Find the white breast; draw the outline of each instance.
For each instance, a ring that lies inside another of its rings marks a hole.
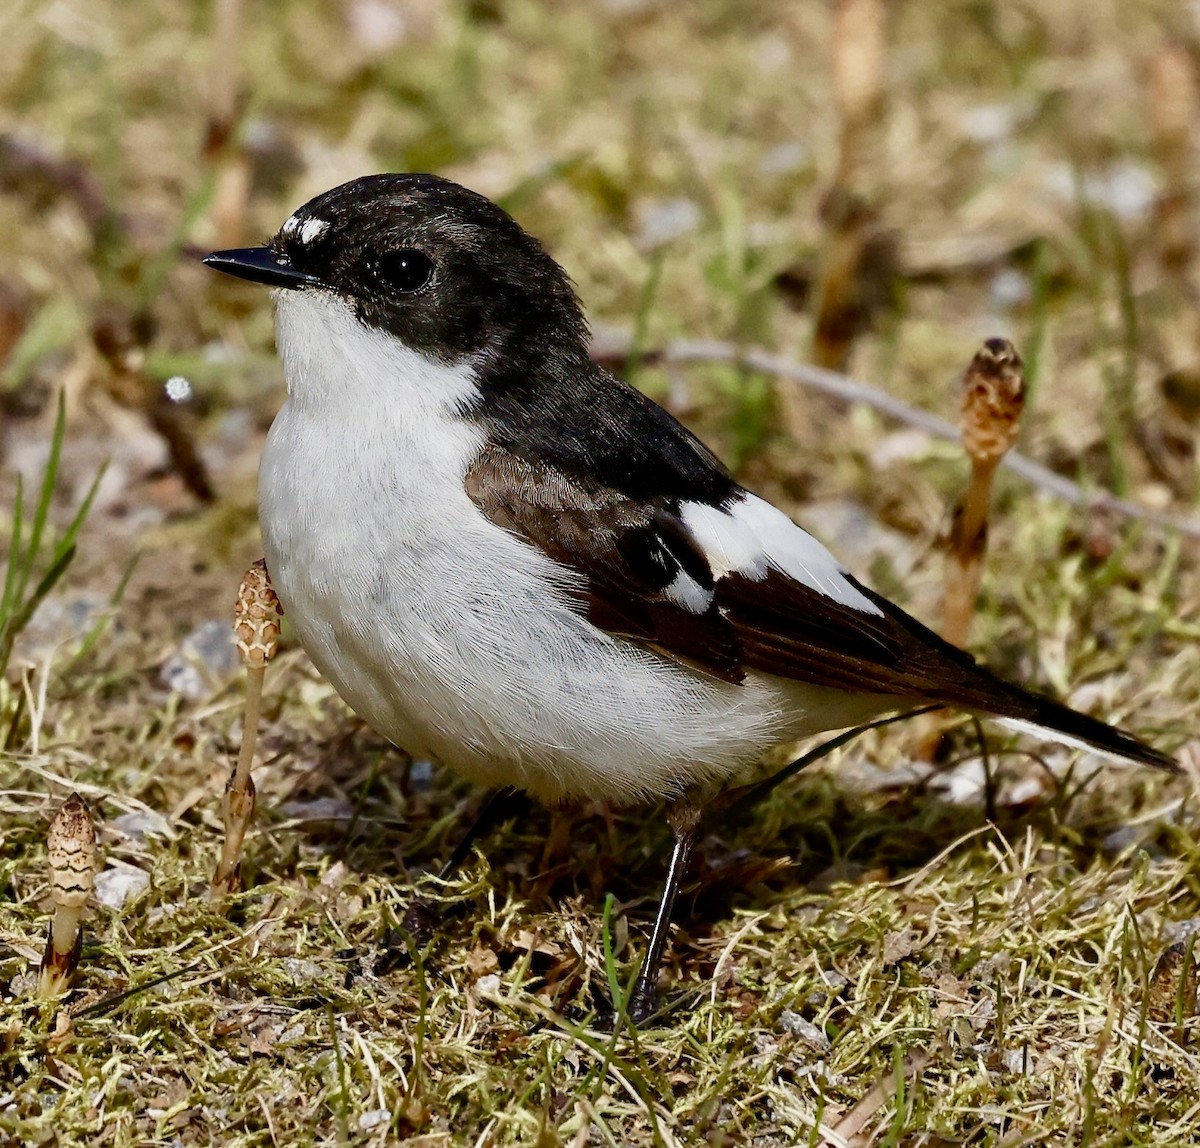
[[[840,693],[755,675],[741,687],[716,681],[593,627],[576,613],[563,590],[572,575],[535,548],[485,519],[463,490],[464,473],[481,446],[481,431],[460,413],[476,393],[471,368],[435,363],[358,323],[344,303],[307,290],[278,294],[277,331],[290,396],[270,431],[260,473],[260,515],[269,572],[301,642],[320,671],[371,726],[406,750],[433,756],[480,782],[522,786],[538,797],[587,796],[628,800],[660,797],[738,771],[782,739],[853,723],[879,707]]]

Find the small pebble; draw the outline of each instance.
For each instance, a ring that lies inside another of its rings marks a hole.
[[[434,767],[432,763],[426,760],[414,760],[411,765],[409,776],[410,784],[414,790],[421,790],[426,789],[433,783]]]
[[[321,965],[314,961],[302,958],[289,957],[284,959],[282,963],[284,968],[292,977],[298,985],[306,985],[323,979],[325,973]]]
[[[107,868],[95,876],[94,889],[94,898],[100,905],[119,911],[131,900],[145,892],[150,887],[150,875],[132,866],[120,865]]]
[[[1200,936],[1200,918],[1189,918],[1179,921],[1170,922],[1164,926],[1164,934],[1170,944],[1185,943],[1193,936]]]
[[[342,797],[326,796],[308,800],[301,800],[285,802],[278,807],[280,812],[287,817],[310,822],[337,822],[350,821],[354,815],[354,807]]]
[[[1012,137],[1018,117],[1019,108],[1013,103],[997,103],[965,108],[959,116],[959,127],[975,143],[986,146],[993,146],[1008,142]]]
[[[201,700],[209,696],[217,684],[237,670],[239,662],[232,627],[229,621],[210,619],[200,624],[183,639],[176,653],[170,655],[162,665],[159,672],[160,680],[173,691],[193,700]]]
[[[785,1009],[780,1015],[777,1024],[778,1029],[798,1038],[815,1051],[824,1052],[830,1049],[831,1043],[825,1032],[816,1025],[789,1009]]]
[[[1024,1074],[1031,1069],[1031,1060],[1024,1049],[1008,1049],[1003,1052],[1001,1059],[1005,1070],[1013,1074]]]
[[[40,604],[20,636],[13,656],[16,664],[36,664],[44,661],[63,646],[83,640],[99,623],[110,604],[108,599],[96,594],[78,594],[67,597],[51,596]]]
[[[1158,178],[1146,165],[1130,160],[1111,164],[1101,170],[1084,173],[1081,182],[1076,170],[1065,162],[1047,168],[1042,182],[1047,191],[1065,201],[1073,203],[1081,197],[1091,204],[1110,211],[1123,221],[1137,221],[1149,213],[1158,197]]]
[[[168,821],[160,814],[152,810],[136,810],[121,815],[108,822],[109,826],[128,838],[144,843],[148,837],[154,836],[172,839],[175,835]]]
[[[1106,854],[1114,856],[1123,852],[1127,849],[1139,845],[1145,836],[1145,831],[1141,826],[1119,826],[1104,836],[1102,843],[1102,849]]]
[[[398,48],[409,36],[409,22],[404,13],[404,7],[388,0],[355,0],[346,7],[345,14],[346,21],[357,45],[371,56],[383,55]]]
[[[986,783],[984,767],[981,759],[974,758],[964,760],[954,769],[945,771],[931,780],[930,789],[939,794],[948,802],[955,805],[976,805],[982,802],[984,796]]]
[[[1031,282],[1028,276],[1022,272],[1012,268],[1004,268],[993,276],[989,285],[989,292],[992,304],[1003,312],[1027,304],[1032,297],[1033,291]]]
[[[760,174],[768,176],[792,175],[798,172],[810,162],[810,148],[800,140],[782,142],[767,150],[758,161],[758,169]]]

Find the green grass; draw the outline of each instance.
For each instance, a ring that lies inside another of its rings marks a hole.
[[[41,604],[63,576],[75,556],[75,540],[89,512],[100,482],[99,474],[71,516],[64,530],[55,538],[46,535],[60,462],[66,423],[64,403],[60,394],[44,470],[32,512],[26,507],[24,490],[20,475],[16,479],[16,489],[8,533],[9,538],[0,601],[0,678],[8,668],[14,644]]]
[[[989,733],[997,820],[987,823],[975,735],[961,722],[944,778],[912,770],[903,727],[870,733],[744,810],[714,811],[677,913],[660,1025],[612,1034],[596,1018],[628,993],[644,947],[670,834],[656,813],[579,810],[568,856],[540,874],[550,814],[535,809],[496,831],[451,882],[431,877],[481,796],[442,772],[418,773],[356,722],[293,648],[268,673],[258,812],[247,846],[248,891],[220,909],[203,897],[220,839],[220,794],[238,742],[240,681],[217,671],[203,697],[171,695],[158,670],[198,622],[227,619],[240,572],[258,555],[253,480],[261,436],[281,398],[266,300],[208,276],[190,257],[214,244],[215,171],[200,158],[213,49],[209,5],[15,2],[1,9],[0,129],[87,173],[108,207],[87,217],[62,182],[0,166],[0,340],[10,299],[22,328],[0,369],[5,441],[0,507],[22,507],[9,521],[4,604],[16,641],[0,694],[12,735],[0,761],[0,1144],[475,1145],[1183,1145],[1198,1141],[1195,934],[1200,912],[1193,720],[1200,697],[1200,588],[1194,542],[1078,512],[1003,478],[974,643],[997,668],[1180,749],[1189,774],[1173,781]],[[837,159],[824,7],[792,4],[583,5],[406,2],[404,36],[382,52],[378,6],[291,0],[245,7],[235,45],[217,53],[235,69],[255,170],[245,240],[267,236],[306,197],[365,171],[431,166],[507,203],[568,267],[595,321],[627,328],[642,353],[674,337],[718,338],[804,357],[812,315],[774,286],[779,273],[811,274],[823,248],[820,203]],[[1193,428],[1173,421],[1158,381],[1197,358],[1193,302],[1161,263],[1153,210],[1120,215],[1083,195],[1090,179],[1123,162],[1156,177],[1140,78],[1165,40],[1195,45],[1197,32],[1173,6],[1129,1],[1101,7],[913,2],[893,9],[879,204],[899,267],[886,310],[854,347],[853,373],[952,418],[956,381],[984,336],[1011,336],[1036,377],[1021,448],[1078,479],[1185,512],[1196,483]],[[636,382],[678,408],[752,486],[800,517],[847,503],[869,524],[833,546],[863,544],[874,583],[934,622],[942,566],[932,544],[966,473],[956,449],[899,433],[872,413],[802,399],[810,427],[798,444],[784,434],[772,379],[720,366],[667,370],[643,359]],[[93,909],[75,994],[45,1005],[30,995],[48,920],[45,827],[72,789],[92,804],[108,867],[135,866],[150,885],[120,908]],[[173,416],[206,449],[219,500],[201,507],[163,466],[152,424],[161,380],[186,373],[198,398]],[[114,314],[143,334],[138,392],[94,351],[93,324]],[[117,602],[108,628],[63,635],[23,623],[39,596],[69,615],[81,601]],[[694,203],[694,228],[664,243],[647,241],[644,221],[674,199]],[[423,949],[406,933],[406,910],[418,893],[443,912],[437,936]],[[993,106],[1013,109],[1012,130],[989,143],[965,117]],[[1023,275],[1025,295],[1005,304],[996,272]],[[30,509],[16,473],[46,475]],[[66,434],[53,430],[58,388],[66,391]]]

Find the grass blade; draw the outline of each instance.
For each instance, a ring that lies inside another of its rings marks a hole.
[[[0,626],[5,626],[11,610],[11,604],[15,596],[16,572],[22,562],[23,509],[24,491],[22,478],[19,472],[16,477],[16,494],[13,513],[12,536],[6,567],[3,595],[0,599]]]
[[[50,451],[43,474],[41,487],[31,525],[28,546],[17,578],[15,601],[20,602],[23,598],[41,547],[43,534],[48,520],[61,457],[61,449],[65,431],[65,396],[60,392],[58,399],[55,420],[50,443]]]
[[[12,535],[0,601],[0,675],[6,671],[17,638],[30,621],[38,607],[62,577],[76,554],[76,539],[92,508],[104,471],[100,469],[64,531],[51,545],[47,545],[47,530],[60,467],[65,436],[65,398],[59,393],[49,451],[32,517],[26,520],[23,482],[18,474],[12,518]]]

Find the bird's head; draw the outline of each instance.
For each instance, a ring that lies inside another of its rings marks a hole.
[[[493,202],[450,181],[425,174],[383,174],[360,178],[321,194],[296,211],[264,246],[215,252],[203,261],[214,269],[287,292],[320,293],[343,302],[365,328],[393,336],[411,350],[448,365],[518,355],[531,343],[586,357],[587,331],[580,305],[567,275],[536,240]]]

